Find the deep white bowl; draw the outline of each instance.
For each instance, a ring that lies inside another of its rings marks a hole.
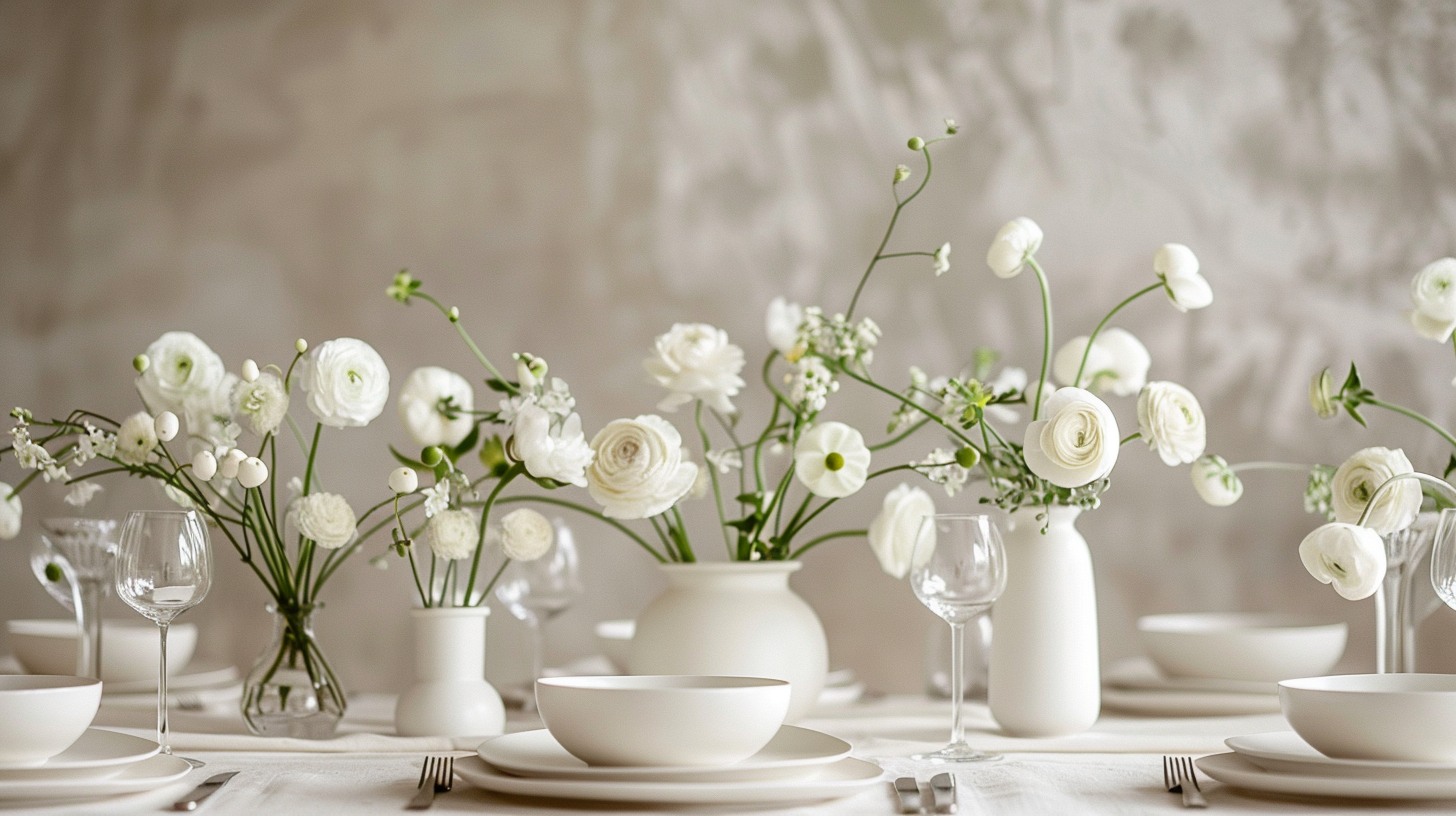
[[[545,725],[565,749],[592,766],[725,766],[744,760],[764,747],[778,731],[788,711],[791,685],[786,681],[762,678],[706,676],[547,677],[536,682],[537,705]]]
[[[75,674],[77,666],[77,629],[74,621],[45,619],[41,620],[11,620],[7,624],[12,651],[26,671],[32,674],[62,675]],[[155,624],[104,621],[102,625],[102,681],[112,683],[155,681],[158,673],[160,637]],[[168,630],[168,676],[174,676],[183,670],[194,654],[198,635],[196,624],[175,622]]]
[[[1289,724],[1306,742],[1325,755],[1335,758],[1419,762],[1456,762],[1456,674],[1360,674],[1295,679],[1279,682],[1280,705]]]
[[[1332,669],[1344,653],[1348,625],[1302,615],[1274,613],[1202,613],[1150,615],[1138,619],[1138,633],[1145,651],[1165,674],[1172,676],[1275,682],[1286,679],[1323,675]]]
[[[602,652],[616,668],[624,672],[628,669],[632,639],[635,633],[635,621],[630,619],[601,621],[595,625],[595,635]]]
[[[101,698],[101,680],[70,676],[34,675],[0,675],[0,768],[22,768],[38,766],[65,750],[82,735],[95,717]]]

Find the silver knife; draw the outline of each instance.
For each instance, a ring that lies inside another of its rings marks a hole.
[[[901,777],[895,780],[894,787],[900,802],[901,813],[921,813],[923,809],[919,785],[914,777]]]
[[[215,775],[196,787],[187,795],[173,804],[173,809],[180,811],[191,811],[196,809],[200,803],[215,792],[239,772],[227,772]]]
[[[955,779],[950,773],[941,773],[932,777],[929,784],[932,792],[933,802],[932,806],[936,813],[947,814],[955,813],[957,808]]]

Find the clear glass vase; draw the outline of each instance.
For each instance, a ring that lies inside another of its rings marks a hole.
[[[1387,558],[1387,572],[1376,594],[1376,673],[1407,673],[1415,671],[1415,630],[1421,616],[1416,609],[1415,579],[1429,572],[1418,567],[1430,552],[1435,539],[1439,514],[1432,512],[1419,514],[1414,523],[1405,529],[1383,537]]]
[[[324,739],[332,737],[347,707],[344,692],[319,646],[313,630],[313,616],[323,605],[317,604],[285,609],[269,603],[267,610],[273,617],[273,635],[270,644],[260,655],[245,680],[241,705],[243,717],[251,733],[259,736]]]

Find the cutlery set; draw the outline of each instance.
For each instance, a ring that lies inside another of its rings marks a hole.
[[[900,777],[895,780],[894,787],[900,802],[901,813],[931,813],[948,814],[956,812],[957,806],[955,777],[947,772],[933,775],[928,784],[929,798],[923,796],[919,782],[913,777]]]

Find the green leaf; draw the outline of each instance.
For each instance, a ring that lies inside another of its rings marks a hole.
[[[1352,361],[1347,378],[1341,389],[1341,392],[1352,391],[1358,391],[1361,387],[1361,381],[1355,363]]]
[[[457,461],[463,455],[472,450],[477,443],[480,437],[480,424],[475,424],[468,435],[457,445],[450,450],[452,461]]]
[[[421,462],[406,456],[393,447],[392,444],[388,446],[391,453],[400,463],[417,471],[428,472],[430,469]]]
[[[1453,454],[1449,459],[1442,477],[1447,479],[1453,471],[1456,471],[1456,454]]]
[[[1346,402],[1345,407],[1349,415],[1363,427],[1368,427],[1366,422],[1363,417],[1356,408],[1356,404],[1351,402]]]
[[[483,381],[491,390],[502,393],[507,393],[511,391],[512,387],[502,380],[498,378],[489,378]]]

